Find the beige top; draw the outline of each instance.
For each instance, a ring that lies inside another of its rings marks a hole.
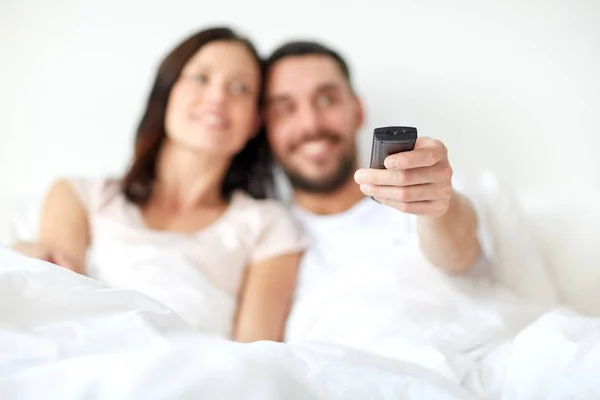
[[[135,289],[159,301],[172,309],[195,327],[207,333],[230,337],[237,300],[245,269],[249,264],[306,248],[308,242],[284,205],[274,200],[257,200],[242,192],[235,192],[226,212],[215,222],[194,234],[189,234],[148,229],[145,225],[139,208],[126,200],[119,190],[119,181],[106,179],[70,179],[71,184],[87,209],[91,228],[92,245],[88,257],[87,269],[90,276],[116,288]]]

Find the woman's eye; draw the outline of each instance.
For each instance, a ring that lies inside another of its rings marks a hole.
[[[203,74],[195,74],[197,75],[193,75],[190,77],[192,81],[203,84],[208,82],[208,78],[207,75]]]
[[[234,83],[230,86],[232,94],[243,94],[248,93],[251,91],[250,90],[247,85],[246,85],[242,83]]]

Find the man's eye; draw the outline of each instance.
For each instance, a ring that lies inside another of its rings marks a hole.
[[[289,103],[281,103],[271,107],[272,112],[276,115],[282,116],[291,114],[292,113],[294,109],[293,104]]]
[[[316,101],[316,105],[320,108],[326,107],[329,106],[334,103],[335,98],[334,100],[333,96],[324,94],[319,96]]]

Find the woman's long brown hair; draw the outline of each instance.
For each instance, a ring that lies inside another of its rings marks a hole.
[[[151,199],[153,184],[156,178],[156,165],[160,149],[166,138],[165,125],[165,117],[168,99],[171,91],[185,65],[198,50],[208,43],[219,40],[226,40],[239,42],[245,45],[255,58],[263,76],[263,63],[255,48],[249,40],[239,36],[229,28],[215,27],[198,32],[187,38],[169,53],[159,66],[146,106],[135,136],[135,148],[133,160],[122,181],[122,191],[127,200],[140,206],[144,205]],[[272,166],[272,155],[269,149],[264,129],[261,129],[257,135],[247,143],[244,149],[235,156],[227,172],[222,185],[222,195],[228,199],[235,190],[243,190],[255,198],[265,198],[274,196],[274,180]],[[260,106],[262,98],[262,94],[258,100]]]

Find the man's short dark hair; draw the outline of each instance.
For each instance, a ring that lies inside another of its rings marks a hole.
[[[350,71],[347,63],[340,54],[340,53],[322,44],[315,41],[292,41],[283,44],[276,48],[268,58],[265,65],[267,71],[278,61],[289,57],[313,55],[323,55],[332,58],[341,70],[352,88]]]

